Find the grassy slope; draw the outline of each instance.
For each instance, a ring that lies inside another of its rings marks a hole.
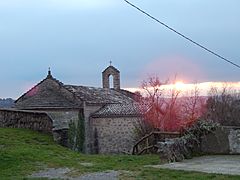
[[[28,130],[18,129],[6,129],[0,128],[0,179],[21,179],[35,171],[49,167],[65,167],[74,168],[75,170],[72,174],[84,174],[82,173],[110,170],[127,170],[133,173],[123,175],[122,179],[161,179],[159,178],[168,179],[208,179],[240,179],[240,176],[228,176],[209,174],[190,172],[178,171],[162,170],[142,167],[145,165],[154,164],[159,164],[159,157],[155,155],[137,156],[111,155],[113,156],[97,155],[85,155],[73,152],[54,143],[50,136]],[[80,164],[81,162],[93,163],[93,167],[85,167]]]

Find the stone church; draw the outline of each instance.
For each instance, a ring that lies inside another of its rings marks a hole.
[[[47,114],[53,122],[53,127],[52,132],[56,141],[66,144],[66,136],[70,121],[77,121],[80,116],[84,117],[85,133],[85,144],[84,148],[86,153],[96,153],[96,148],[98,153],[107,154],[113,154],[126,152],[130,152],[136,140],[135,124],[141,119],[135,100],[135,94],[120,88],[120,71],[115,68],[114,66],[110,65],[102,73],[102,88],[71,85],[66,85],[53,77],[49,69],[47,77],[15,101],[15,109],[28,111],[43,112]],[[110,88],[110,76],[113,76],[113,88]],[[93,143],[97,141],[98,143]]]

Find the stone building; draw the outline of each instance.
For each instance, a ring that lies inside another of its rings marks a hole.
[[[77,121],[80,117],[84,117],[85,131],[85,153],[116,153],[129,152],[131,149],[135,141],[135,128],[134,124],[141,119],[134,98],[135,94],[127,91],[120,88],[120,71],[111,65],[102,72],[102,78],[103,88],[90,87],[84,86],[66,85],[54,78],[49,69],[47,77],[15,101],[15,108],[19,110],[35,111],[47,113],[53,122],[53,130],[54,138],[63,144],[66,144],[66,136],[70,120]],[[110,76],[113,76],[113,88],[110,88]]]

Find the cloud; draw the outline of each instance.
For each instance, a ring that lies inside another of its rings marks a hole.
[[[167,90],[176,88],[177,89],[181,91],[180,95],[187,96],[191,95],[191,92],[194,92],[195,88],[197,87],[201,96],[208,96],[211,89],[212,88],[217,88],[218,92],[221,93],[225,87],[228,93],[239,93],[240,91],[240,82],[201,82],[203,83],[187,84],[183,84],[181,85],[182,87],[178,89],[178,87],[176,87],[176,84],[170,84],[162,86],[162,88],[166,90],[167,93],[168,91]],[[141,88],[131,87],[133,88],[123,88],[131,92],[135,92],[137,91],[143,94],[147,93]]]
[[[194,63],[194,62],[198,61],[181,55],[173,54],[175,55],[163,56],[162,56],[153,61],[147,65],[146,65],[142,75],[144,80],[147,76],[160,76],[163,81],[167,79],[172,79],[176,76],[177,80],[187,82],[195,82],[202,81],[203,78],[204,80],[204,74],[202,69],[198,64]]]

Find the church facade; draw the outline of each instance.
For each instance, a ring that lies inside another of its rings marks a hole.
[[[135,124],[141,119],[135,100],[135,94],[122,89],[120,86],[120,71],[111,65],[102,72],[102,81],[103,87],[101,88],[84,86],[66,85],[53,77],[49,69],[48,76],[27,92],[25,93],[15,101],[15,108],[19,110],[23,110],[46,113],[53,122],[53,127],[52,131],[55,140],[62,144],[66,145],[67,141],[66,137],[70,121],[78,121],[80,117],[84,117],[85,135],[85,139],[84,152],[89,153],[116,154],[119,153],[130,152],[136,140]],[[110,76],[113,76],[113,88],[110,88]]]

